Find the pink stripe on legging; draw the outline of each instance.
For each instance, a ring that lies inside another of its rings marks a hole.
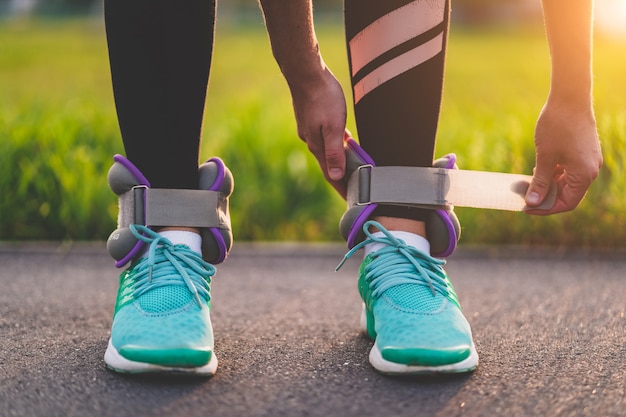
[[[355,104],[359,102],[364,96],[382,84],[399,75],[417,66],[438,54],[443,48],[443,32],[434,38],[419,46],[387,62],[368,74],[354,86],[354,96]]]
[[[383,16],[368,26],[352,38],[349,43],[353,76],[368,63],[385,52],[433,28],[444,21],[445,2],[441,1],[438,5],[431,1],[416,0]]]

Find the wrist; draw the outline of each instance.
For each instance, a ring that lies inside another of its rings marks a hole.
[[[553,85],[550,90],[547,102],[547,106],[565,110],[573,111],[579,113],[584,113],[593,114],[593,96],[591,87],[586,88],[579,85],[577,86],[555,86]]]
[[[280,69],[287,82],[290,86],[308,82],[316,82],[323,78],[324,73],[327,68],[318,50],[314,51],[310,51],[305,53],[295,54],[286,59],[281,60],[277,60]]]
[[[312,91],[317,91],[321,90],[323,85],[327,84],[329,80],[329,76],[334,79],[331,72],[320,57],[319,60],[305,67],[295,67],[281,69],[292,93],[304,93]]]
[[[584,129],[591,127],[595,129],[596,123],[591,96],[585,98],[573,99],[565,95],[551,94],[548,99],[541,113],[540,120],[543,126],[568,126],[572,129]]]

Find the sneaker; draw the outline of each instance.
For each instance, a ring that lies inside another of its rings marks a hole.
[[[375,369],[385,374],[417,374],[470,372],[478,365],[478,356],[472,338],[470,326],[462,313],[458,299],[443,267],[445,261],[436,259],[399,239],[377,222],[368,220],[362,228],[368,238],[345,255],[344,262],[360,248],[369,243],[376,243],[379,248],[366,256],[360,268],[358,285],[360,294],[364,302],[362,325],[367,334],[375,341],[369,356],[370,362]],[[379,233],[369,232],[371,227],[378,229]]]
[[[210,313],[210,281],[215,272],[215,268],[203,260],[200,255],[185,245],[174,245],[168,240],[145,226],[131,225],[132,233],[148,245],[146,256],[133,262],[127,270],[121,274],[110,339],[104,358],[107,366],[114,371],[126,373],[160,372],[187,373],[211,376],[216,372],[217,359],[213,351],[214,345]]]

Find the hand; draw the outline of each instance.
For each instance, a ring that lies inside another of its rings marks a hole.
[[[345,174],[346,164],[344,142],[349,134],[346,129],[346,101],[340,84],[328,68],[324,67],[319,76],[312,80],[289,80],[298,132],[298,136],[304,141],[317,160],[327,181],[345,198],[346,190],[346,184],[342,181]]]
[[[590,105],[582,108],[574,108],[566,103],[557,104],[549,99],[541,113],[537,123],[535,132],[536,164],[533,177],[525,198],[527,205],[531,207],[539,205],[547,195],[551,182],[557,182],[557,198],[553,207],[547,210],[527,210],[528,214],[545,215],[573,210],[584,197],[590,185],[597,176],[602,163],[602,155],[596,127],[595,119]]]

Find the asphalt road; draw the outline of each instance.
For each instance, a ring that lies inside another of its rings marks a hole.
[[[474,374],[451,377],[392,378],[376,374],[366,359],[372,343],[358,331],[360,303],[356,290],[357,259],[349,261],[340,272],[333,272],[344,251],[341,245],[236,245],[228,261],[219,267],[213,286],[216,350],[220,363],[217,375],[210,379],[119,376],[105,369],[102,358],[106,347],[118,276],[103,245],[4,245],[0,245],[0,416],[135,416],[275,416],[626,416],[626,252],[605,253],[574,251],[461,248],[446,265],[474,331],[481,362]]]

